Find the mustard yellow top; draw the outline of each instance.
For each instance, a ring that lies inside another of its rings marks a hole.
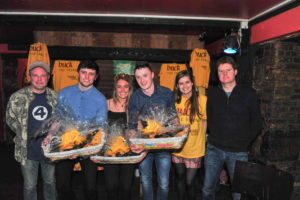
[[[80,61],[60,60],[56,60],[54,64],[53,71],[52,70],[53,78],[53,86],[55,91],[58,92],[62,89],[68,86],[74,85],[78,83],[78,77],[77,68],[80,62]]]
[[[26,75],[24,81],[26,83],[30,83],[29,72],[29,67],[32,62],[37,61],[43,61],[49,65],[50,67],[50,60],[48,52],[47,45],[44,43],[42,43],[38,42],[30,45],[30,49],[29,51],[27,64]]]
[[[194,77],[195,77],[195,86],[208,88],[209,79],[210,71],[210,57],[207,51],[208,50],[196,48],[192,51],[191,55],[190,66],[192,68]]]
[[[187,68],[185,64],[169,63],[164,63],[166,64],[162,64],[161,67],[159,75],[160,79],[160,85],[168,88],[173,91],[174,89],[175,78],[178,72],[183,71],[181,70],[186,70]]]
[[[200,93],[198,98],[199,104],[199,110],[201,115],[201,119],[197,116],[193,122],[194,123],[190,124],[189,115],[190,117],[190,108],[186,108],[186,101],[189,100],[182,96],[181,103],[177,104],[178,103],[175,104],[180,121],[180,124],[189,125],[190,125],[190,131],[186,142],[180,152],[173,153],[174,155],[179,156],[185,158],[196,158],[201,157],[205,155],[205,134],[203,124],[203,120],[207,120],[206,111],[206,107],[207,97],[201,94]]]

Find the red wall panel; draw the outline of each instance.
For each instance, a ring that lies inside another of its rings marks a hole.
[[[251,27],[251,43],[252,44],[264,41],[278,37],[292,33],[300,31],[300,6],[299,6],[285,12],[275,16]]]

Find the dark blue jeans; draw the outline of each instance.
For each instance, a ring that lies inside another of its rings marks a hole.
[[[154,153],[148,153],[144,160],[140,163],[139,168],[141,175],[142,184],[143,192],[143,200],[153,200],[153,195],[152,174],[152,168],[153,160],[155,160],[156,169],[157,173],[158,188],[157,191],[157,200],[167,200],[168,198],[169,184],[169,175],[171,164],[171,154],[168,152],[156,152]]]
[[[223,167],[224,163],[226,164],[230,178],[232,184],[235,167],[236,160],[244,161],[248,161],[248,156],[247,152],[230,152],[224,151],[208,143],[207,145],[205,159],[205,172],[204,185],[202,190],[203,194],[203,200],[215,200],[215,195],[216,187],[217,183],[219,180],[220,173]],[[239,193],[234,193],[232,194],[233,200],[240,200],[241,194]]]

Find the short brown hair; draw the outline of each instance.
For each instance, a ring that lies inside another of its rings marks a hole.
[[[134,71],[135,74],[135,71],[143,68],[148,68],[152,73],[152,69],[149,63],[147,62],[145,63],[139,64],[135,66]]]
[[[236,62],[232,57],[228,56],[224,56],[224,57],[219,58],[216,63],[217,70],[218,68],[221,64],[223,64],[227,63],[232,65],[233,69],[237,70],[238,66],[237,68],[237,64]]]

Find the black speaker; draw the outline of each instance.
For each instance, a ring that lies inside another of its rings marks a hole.
[[[232,186],[232,190],[240,193],[250,195],[258,198],[261,200],[289,200],[292,194],[293,188],[294,179],[292,175],[287,172],[280,170],[276,169],[275,167],[262,165],[262,164],[253,163],[249,162],[237,161],[234,174]]]

